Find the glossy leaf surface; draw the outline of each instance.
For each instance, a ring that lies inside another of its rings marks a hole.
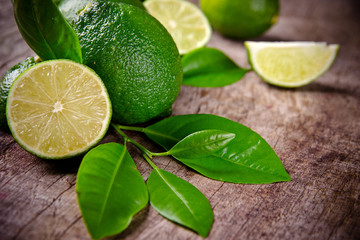
[[[173,221],[189,228],[200,234],[201,236],[206,237],[210,231],[213,221],[213,213],[209,202],[205,196],[195,187],[186,181],[169,172],[159,169],[154,169],[150,175],[147,182],[150,198],[150,202],[153,208],[165,217]]]
[[[77,177],[76,191],[81,212],[85,223],[91,236],[95,239],[116,234],[124,230],[129,224],[133,216],[148,204],[148,192],[144,181],[132,159],[128,152],[124,146],[116,143],[108,143],[99,146],[93,149],[86,154],[80,166]]]
[[[220,150],[207,157],[196,159],[182,157],[176,159],[207,177],[222,181],[238,183],[259,184],[283,181],[290,181],[291,179],[284,168],[281,161],[270,146],[260,135],[243,125],[225,118],[208,114],[196,114],[192,115],[181,115],[165,119],[150,126],[144,129],[144,133],[151,139],[159,144],[168,150],[183,138],[191,133],[208,129],[217,129],[229,132],[235,133],[236,137],[230,143]]]
[[[198,87],[222,87],[233,83],[241,79],[245,75],[248,70],[242,68],[238,66],[227,56],[219,50],[212,48],[203,47],[193,51],[182,57],[183,73],[183,84],[186,85]]]
[[[14,15],[18,28],[24,39],[27,43],[42,60],[61,59],[69,59],[80,63],[82,62],[82,58],[80,46],[78,38],[72,27],[68,24],[52,0],[14,0],[13,5]]]
[[[168,151],[169,154],[177,158],[199,158],[207,156],[218,150],[219,150],[225,146],[235,138],[235,134],[226,132],[221,130],[211,129],[209,130],[205,130],[196,132],[189,135],[180,141]]]

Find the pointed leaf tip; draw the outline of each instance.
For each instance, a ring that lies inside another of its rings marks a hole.
[[[161,169],[157,169],[152,171],[148,179],[147,183],[152,207],[162,215],[170,220],[189,228],[201,235],[201,236],[206,237],[210,232],[214,218],[211,206],[207,198],[196,188],[191,184],[173,174]]]
[[[216,129],[236,134],[236,137],[223,148],[203,158],[199,158],[175,157],[181,162],[197,171],[207,177],[217,180],[236,183],[257,184],[261,184],[285,181],[290,181],[291,179],[282,164],[279,158],[271,147],[260,135],[243,125],[225,118],[209,114],[192,114],[188,115],[179,115],[162,120],[146,128],[144,132],[148,137],[162,146],[167,150],[169,150],[185,137],[195,132],[212,129]]]
[[[27,43],[42,60],[61,59],[69,59],[77,62],[82,63],[82,55],[79,41],[75,32],[62,15],[60,11],[52,0],[13,0],[13,6],[14,16],[19,30],[22,36]]]

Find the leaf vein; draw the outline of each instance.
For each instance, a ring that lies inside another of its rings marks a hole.
[[[119,158],[119,160],[115,167],[113,176],[112,177],[104,199],[106,199],[105,200],[101,208],[98,221],[97,228],[99,228],[104,216],[105,209],[112,189],[113,184],[114,186],[115,179],[125,156],[126,150],[126,148],[123,148],[123,152],[121,154]],[[98,231],[99,230],[95,231],[98,232]]]
[[[160,169],[156,169],[156,171],[157,171],[159,175],[167,185],[175,194],[181,201],[185,206],[191,214],[193,218],[196,221],[194,222],[198,222],[195,214],[192,210],[188,205],[186,200],[181,193],[178,192],[171,184],[167,182],[166,178],[163,176],[159,170]]]

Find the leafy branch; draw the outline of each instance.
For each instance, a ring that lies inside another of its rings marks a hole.
[[[153,208],[166,218],[190,229],[205,237],[209,234],[213,221],[213,214],[211,206],[206,197],[194,186],[173,174],[161,169],[155,165],[152,159],[158,156],[171,156],[207,177],[228,182],[257,184],[291,180],[271,147],[257,134],[241,124],[214,115],[204,114],[196,114],[170,117],[145,128],[112,124],[114,128],[124,140],[124,145],[116,143],[107,143],[94,148],[85,155],[78,172],[77,192],[81,211],[89,232],[93,238],[100,238],[122,232],[128,226],[133,216],[147,205],[148,200]],[[146,185],[126,148],[128,142],[139,149],[144,160],[153,168]],[[125,134],[124,130],[144,133],[152,140],[165,148],[166,152],[154,153]]]

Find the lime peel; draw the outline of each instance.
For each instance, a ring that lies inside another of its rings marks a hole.
[[[277,22],[280,7],[279,0],[266,0],[262,1],[256,0],[200,0],[200,7],[208,18],[213,28],[226,37],[241,39],[250,39],[261,35]]]
[[[328,44],[324,42],[258,42],[248,41],[244,43],[248,53],[249,62],[256,73],[265,81],[276,86],[287,87],[298,87],[306,85],[315,80],[325,73],[330,68],[336,57],[339,45],[335,44]]]
[[[171,36],[161,23],[145,11],[135,6],[111,1],[94,1],[92,6],[84,13],[75,18],[72,25],[79,38],[83,55],[83,63],[93,69],[102,79],[108,91],[113,107],[113,116],[112,121],[121,124],[129,125],[143,123],[170,115],[172,106],[180,91],[182,79],[181,59],[176,45]]]

